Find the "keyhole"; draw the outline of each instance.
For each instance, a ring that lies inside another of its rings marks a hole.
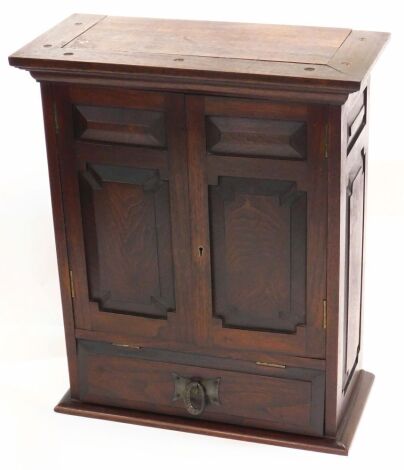
[[[201,245],[199,248],[199,256],[202,256],[203,254],[203,248]]]

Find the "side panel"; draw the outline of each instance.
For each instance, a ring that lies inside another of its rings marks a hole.
[[[344,318],[345,328],[344,367],[345,371],[344,386],[346,392],[358,362],[360,350],[361,311],[362,277],[363,240],[364,208],[364,196],[365,184],[364,165],[365,153],[364,148],[356,150],[359,155],[355,155],[356,161],[352,168],[348,177],[347,186],[346,232],[345,236],[346,244],[345,248],[346,252],[346,274],[345,297],[345,313]]]
[[[362,303],[363,281],[363,261],[366,185],[366,167],[368,136],[368,103],[369,83],[365,83],[362,89],[350,97],[343,107],[330,107],[329,122],[329,156],[328,235],[327,290],[328,307],[326,405],[326,434],[335,436],[355,385],[361,365]]]
[[[57,130],[54,118],[54,104],[55,96],[54,87],[51,83],[42,82],[41,87],[42,100],[49,176],[52,204],[53,218],[57,255],[64,325],[71,395],[74,399],[78,397],[78,374],[77,355],[75,335],[75,325],[72,301],[72,295],[70,282],[68,250],[66,235],[66,223],[63,205],[60,167],[58,155],[58,141]]]

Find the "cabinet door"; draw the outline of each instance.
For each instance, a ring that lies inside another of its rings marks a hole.
[[[198,344],[210,343],[213,348],[252,351],[273,351],[310,357],[324,357],[324,313],[326,289],[325,276],[326,250],[326,218],[327,162],[325,156],[325,143],[324,107],[299,104],[290,105],[260,101],[224,98],[188,96],[186,104],[188,137],[189,181],[190,190],[194,305],[194,339]]]
[[[189,235],[187,187],[184,123],[184,98],[179,95],[164,94],[79,86],[58,86],[56,96],[57,118],[59,122],[59,142],[62,182],[74,297],[75,326],[80,330],[91,330],[128,341],[144,340],[157,343],[180,340],[185,335],[186,323],[184,318],[189,310],[188,302],[190,261]]]

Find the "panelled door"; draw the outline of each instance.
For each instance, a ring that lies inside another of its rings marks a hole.
[[[54,89],[69,258],[74,290],[73,303],[77,330],[94,332],[97,337],[178,349],[185,347],[214,354],[234,350],[248,354],[268,351],[311,357],[324,357],[324,320],[326,245],[326,172],[324,107],[250,100],[113,89],[71,85],[55,85]]]
[[[62,171],[62,187],[69,244],[69,261],[73,278],[74,294],[73,300],[76,328],[123,338],[123,341],[150,341],[154,344],[183,341],[186,335],[187,316],[190,311],[190,244],[185,132],[184,95],[151,93],[81,86],[55,86],[55,99],[59,132],[58,136]]]
[[[301,104],[285,104],[217,97],[187,96],[186,101],[188,155],[191,216],[194,310],[194,341],[198,344],[210,344],[212,348],[252,351],[276,351],[288,354],[312,357],[324,357],[325,348],[324,314],[326,290],[326,233],[327,163],[325,151],[324,107]]]

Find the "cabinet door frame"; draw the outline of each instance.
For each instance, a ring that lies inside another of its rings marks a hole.
[[[92,332],[96,335],[105,334],[126,339],[131,343],[148,342],[157,346],[182,341],[186,338],[190,322],[190,242],[188,212],[188,198],[184,198],[184,193],[188,194],[188,187],[185,148],[184,107],[184,96],[179,94],[122,90],[74,85],[57,84],[55,88],[55,115],[58,122],[57,131],[59,165],[61,169],[62,191],[67,237],[69,262],[74,293],[73,304],[76,332]],[[168,311],[165,318],[155,318],[138,315],[130,315],[117,312],[100,310],[98,303],[90,300],[79,186],[79,174],[86,170],[88,163],[113,167],[121,166],[156,171],[160,179],[169,181],[169,196],[171,227],[171,236],[175,297],[175,311]],[[114,107],[118,106],[136,108],[163,112],[165,117],[166,144],[165,148],[155,148],[117,143],[87,141],[76,138],[74,130],[73,104],[79,103],[95,106]]]
[[[194,295],[194,319],[193,340],[197,345],[210,344],[213,349],[234,349],[259,352],[270,351],[305,357],[325,358],[325,348],[324,309],[326,296],[327,188],[326,129],[325,123],[326,107],[321,105],[291,104],[206,96],[187,95],[186,100],[188,165],[191,211],[192,282]],[[250,330],[224,326],[222,320],[213,316],[212,295],[211,252],[208,188],[209,181],[221,175],[226,176],[275,179],[296,182],[297,189],[307,191],[307,255],[306,324],[298,325],[294,334],[269,331]],[[304,120],[307,124],[307,158],[300,160],[270,158],[266,159],[251,155],[245,156],[208,155],[206,140],[206,116],[216,112],[220,115],[227,112],[230,117],[237,116],[241,109],[247,118],[266,117],[271,119]]]

